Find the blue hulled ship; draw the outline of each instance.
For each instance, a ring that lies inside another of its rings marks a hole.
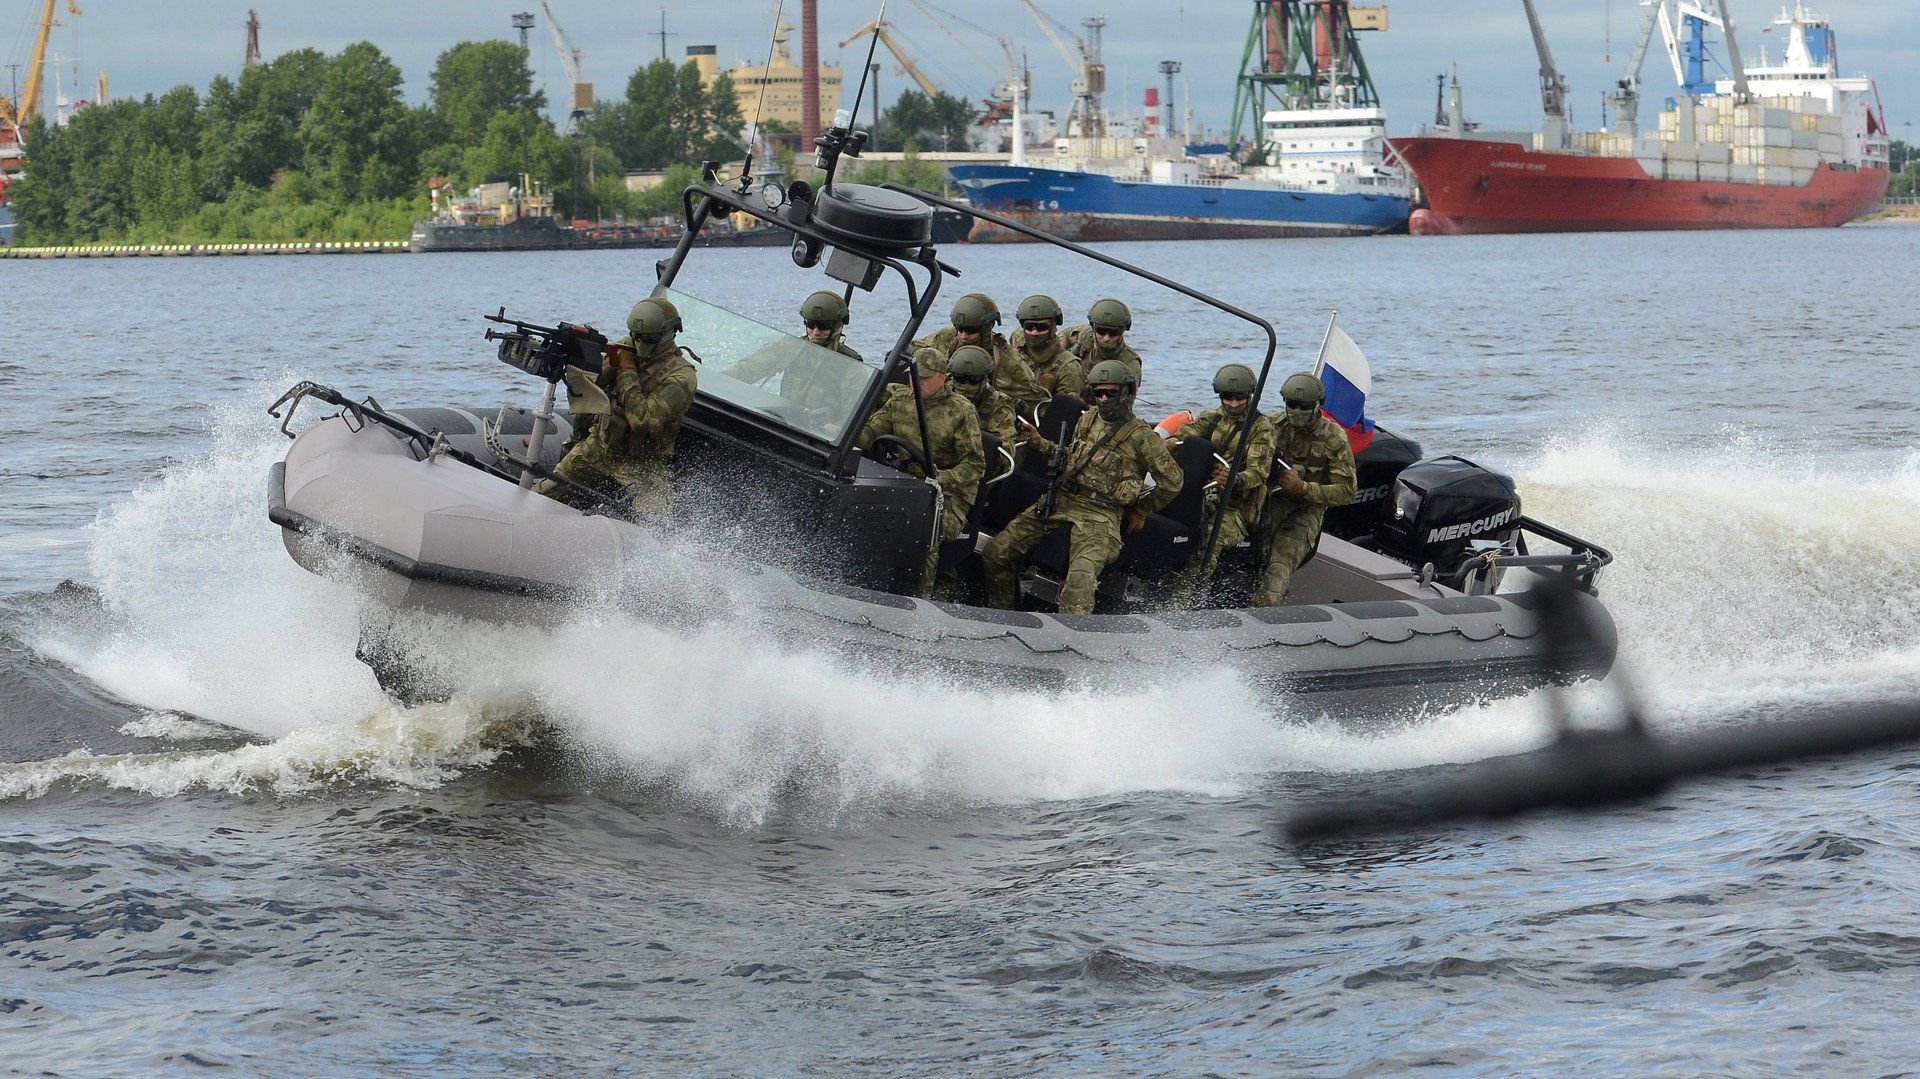
[[[1077,107],[1066,136],[1054,140],[1049,160],[1028,162],[1024,137],[1016,135],[1008,164],[954,164],[948,170],[973,205],[1075,241],[1372,235],[1407,229],[1413,182],[1389,149],[1385,113],[1358,48],[1356,29],[1385,30],[1387,10],[1314,0],[1260,0],[1248,38],[1229,142],[1205,149],[1167,138],[1117,135],[1115,122]],[[975,242],[1022,238],[1010,230],[981,225],[970,236]]]

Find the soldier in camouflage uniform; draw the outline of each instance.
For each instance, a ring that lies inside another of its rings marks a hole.
[[[1352,501],[1357,489],[1353,453],[1345,430],[1319,411],[1325,392],[1319,379],[1305,372],[1292,375],[1281,386],[1286,409],[1270,417],[1278,431],[1276,454],[1288,467],[1277,475],[1278,489],[1272,492],[1260,529],[1267,538],[1266,564],[1252,602],[1255,607],[1281,604],[1292,574],[1317,544],[1327,507],[1344,505]]]
[[[762,383],[780,374],[779,396],[821,415],[844,417],[864,392],[871,377],[871,368],[838,362],[817,353],[785,351],[747,357],[722,372],[745,383]],[[807,296],[800,308],[806,341],[860,362],[864,357],[843,342],[844,329],[850,322],[850,312],[841,297],[834,292],[822,290]],[[837,431],[837,425],[827,424],[828,431]]]
[[[1161,439],[1145,421],[1132,416],[1133,380],[1128,368],[1117,360],[1095,365],[1086,386],[1092,406],[1082,416],[1071,437],[1059,476],[1055,478],[1056,496],[1049,516],[1041,517],[1039,504],[1017,515],[983,550],[990,605],[1011,610],[1016,600],[1019,560],[1057,527],[1071,527],[1069,566],[1057,608],[1063,615],[1092,613],[1099,575],[1120,553],[1123,536],[1139,530],[1148,514],[1168,504],[1179,492],[1185,478]],[[1050,455],[1056,448],[1030,425],[1023,425],[1021,436],[1032,450]],[[1143,481],[1150,472],[1157,485],[1146,493]]]
[[[1143,370],[1140,356],[1125,343],[1125,333],[1132,328],[1131,310],[1119,299],[1107,298],[1095,302],[1090,309],[1087,323],[1068,331],[1068,344],[1087,374],[1098,362],[1116,360],[1126,363],[1138,387],[1141,382]]]
[[[991,360],[986,350],[977,346],[961,346],[948,360],[948,376],[953,392],[972,403],[978,415],[982,431],[996,435],[1002,445],[1011,453],[1014,437],[1015,415],[1013,400],[990,384]]]
[[[579,368],[570,365],[565,372],[569,403],[568,408],[569,436],[560,449],[562,459],[587,439],[596,423],[609,406],[606,396],[612,375],[607,373],[604,360],[601,379]],[[677,323],[679,316],[676,306],[665,296],[650,297],[665,313],[668,319]]]
[[[999,310],[992,299],[980,293],[970,293],[956,301],[950,313],[951,325],[912,343],[914,348],[933,347],[949,357],[962,345],[977,345],[987,350],[994,363],[993,382],[995,388],[1014,399],[1017,404],[1036,405],[1050,399],[1050,394],[1041,388],[1024,359],[1012,352],[1008,340],[994,328],[1002,320]]]
[[[1024,299],[1017,310],[1019,325],[1009,341],[1012,351],[1025,361],[1041,388],[1051,394],[1066,394],[1078,397],[1084,392],[1085,372],[1078,359],[1067,347],[1060,329],[1065,317],[1057,302],[1050,296],[1037,294]]]
[[[696,389],[696,372],[674,340],[682,321],[669,303],[651,297],[637,302],[628,316],[629,336],[607,347],[606,360],[595,384],[608,400],[609,407],[567,451],[555,471],[581,486],[621,488],[635,511],[657,514],[671,512],[672,500],[667,460],[672,456],[677,434]],[[540,490],[566,500],[566,489],[547,481]]]
[[[948,388],[948,359],[935,348],[916,351],[915,364],[936,480],[943,493],[944,505],[939,541],[928,552],[919,595],[931,594],[940,543],[956,538],[964,529],[986,469],[978,417],[971,404]],[[866,452],[880,436],[891,435],[917,448],[923,443],[912,385],[887,385],[883,399],[862,430],[857,445]],[[910,461],[903,468],[912,475],[924,475],[919,465]]]
[[[1266,501],[1268,480],[1278,435],[1272,420],[1256,413],[1246,440],[1247,450],[1240,471],[1230,473],[1229,466],[1215,463],[1212,479],[1217,488],[1209,492],[1196,548],[1186,567],[1173,583],[1173,603],[1179,607],[1189,607],[1211,577],[1222,553],[1232,549],[1253,533]],[[1245,431],[1256,376],[1250,367],[1230,363],[1218,370],[1213,384],[1222,406],[1205,412],[1178,429],[1177,438],[1204,438],[1213,443],[1217,456],[1233,462]],[[1215,517],[1220,517],[1219,534],[1202,576],[1204,538],[1213,528]]]

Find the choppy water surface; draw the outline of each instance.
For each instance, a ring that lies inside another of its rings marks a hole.
[[[245,1074],[1404,1074],[1900,1074],[1920,1056],[1909,1018],[1920,949],[1911,752],[1885,752],[1694,783],[1640,807],[1295,848],[1274,829],[1294,805],[1361,790],[1402,790],[1470,762],[1536,747],[1547,734],[1540,701],[1525,698],[1343,727],[1245,698],[1230,669],[1081,696],[906,685],[882,670],[854,678],[810,653],[766,649],[723,619],[684,635],[597,610],[532,641],[500,630],[445,626],[441,646],[471,671],[453,702],[405,710],[385,700],[355,657],[356,599],[290,563],[264,513],[264,474],[286,444],[261,409],[297,377],[401,404],[531,402],[479,338],[480,314],[502,304],[528,318],[616,322],[652,280],[653,252],[10,264],[14,343],[0,363],[0,944],[0,1045],[9,1070],[80,1076],[226,1069]],[[1911,272],[1920,230],[1890,226],[1828,232],[1116,245],[1110,248],[1271,319],[1287,370],[1307,365],[1332,308],[1374,362],[1373,414],[1399,432],[1515,473],[1531,514],[1602,542],[1619,557],[1602,581],[1634,683],[1663,729],[1683,733],[1791,718],[1810,706],[1920,695],[1920,316]],[[987,290],[1006,308],[1041,287],[1075,311],[1110,293],[1134,304],[1150,414],[1199,403],[1215,366],[1261,352],[1228,318],[1029,247],[955,249],[956,292]],[[701,289],[783,324],[799,297],[765,252],[713,252]],[[851,341],[872,356],[885,350],[888,304],[857,302]],[[663,583],[716,569],[694,546],[662,559]],[[1609,716],[1611,685],[1576,697],[1586,720]]]

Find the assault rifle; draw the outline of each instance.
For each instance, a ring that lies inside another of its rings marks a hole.
[[[1037,515],[1043,520],[1051,516],[1057,500],[1070,434],[1064,421],[1061,425],[1055,447],[1047,462],[1046,471],[1046,487],[1037,504]]]
[[[488,321],[511,326],[510,330],[486,330],[485,339],[499,341],[498,355],[503,362],[553,384],[564,378],[567,367],[574,367],[593,375],[600,373],[603,353],[609,343],[606,336],[587,326],[578,326],[563,322],[553,328],[506,317],[502,306],[496,315],[482,316]]]

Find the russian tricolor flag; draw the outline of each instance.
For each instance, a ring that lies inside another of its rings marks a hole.
[[[1370,366],[1362,352],[1336,321],[1331,321],[1314,372],[1323,384],[1325,395],[1322,411],[1345,429],[1354,452],[1358,454],[1370,444],[1375,424],[1364,415],[1364,405],[1371,388]]]

